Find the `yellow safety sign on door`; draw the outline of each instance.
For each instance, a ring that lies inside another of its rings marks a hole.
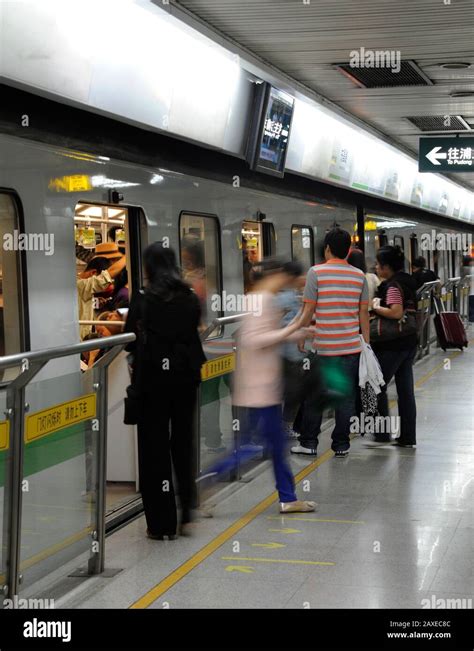
[[[201,367],[201,379],[204,381],[229,373],[235,370],[235,354],[231,353],[208,361]]]
[[[7,450],[9,447],[9,425],[10,425],[9,421],[0,421],[0,451]]]
[[[96,415],[96,394],[92,393],[75,399],[32,414],[27,416],[25,432],[25,442],[28,443],[50,434],[64,428],[95,417]]]

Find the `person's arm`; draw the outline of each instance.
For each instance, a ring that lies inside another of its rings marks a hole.
[[[364,275],[362,291],[360,296],[359,311],[359,316],[360,330],[363,337],[366,343],[369,344],[370,340],[369,311],[368,313],[369,290],[367,278]]]
[[[375,313],[383,317],[391,319],[398,320],[403,316],[403,298],[398,287],[393,286],[388,288],[385,301],[389,307],[379,307],[372,309]]]
[[[316,272],[310,269],[307,275],[303,296],[303,307],[298,317],[297,316],[299,328],[307,327],[311,324],[316,306],[318,293],[317,278]]]
[[[126,256],[122,256],[122,257],[111,265],[107,270],[111,278],[115,278],[123,269],[126,265]]]

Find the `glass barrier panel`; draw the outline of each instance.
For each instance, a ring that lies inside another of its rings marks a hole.
[[[76,556],[91,549],[91,535],[96,519],[97,449],[99,437],[97,415],[100,395],[94,391],[92,373],[77,372],[41,380],[27,385],[25,393],[29,408],[25,416],[25,446],[23,472],[23,498],[21,532],[21,557],[20,570],[23,576],[21,591],[49,574]]]

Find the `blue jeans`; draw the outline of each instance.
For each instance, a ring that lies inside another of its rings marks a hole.
[[[244,445],[249,441],[249,433],[253,434],[257,432],[262,436],[271,454],[278,493],[280,502],[292,502],[297,500],[293,475],[286,458],[286,440],[282,427],[281,404],[258,408],[247,408],[239,407],[238,411],[240,415],[241,439]],[[244,463],[255,455],[255,451],[238,449],[232,455],[218,462],[207,471],[221,474],[235,468],[238,462]]]
[[[335,407],[335,425],[332,435],[332,443],[331,447],[333,451],[344,451],[350,449],[350,418],[356,414],[356,391],[358,386],[360,353],[343,355],[336,357],[342,365],[353,388],[352,393]],[[318,408],[317,404],[309,400],[305,400],[302,407],[300,443],[303,447],[317,449],[323,414]],[[321,364],[324,364],[324,356],[320,356]]]
[[[380,416],[389,416],[387,389],[388,384],[394,376],[397,390],[399,415],[400,419],[400,443],[411,445],[416,444],[416,404],[414,390],[413,365],[417,350],[415,346],[411,349],[398,351],[384,350],[374,351],[378,359],[386,383],[378,397],[378,408]]]

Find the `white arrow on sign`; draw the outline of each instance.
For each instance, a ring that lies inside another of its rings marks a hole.
[[[444,153],[437,153],[441,150],[441,146],[436,146],[438,147],[435,147],[429,152],[425,155],[428,160],[434,165],[440,165],[439,159],[446,159],[448,154]]]

